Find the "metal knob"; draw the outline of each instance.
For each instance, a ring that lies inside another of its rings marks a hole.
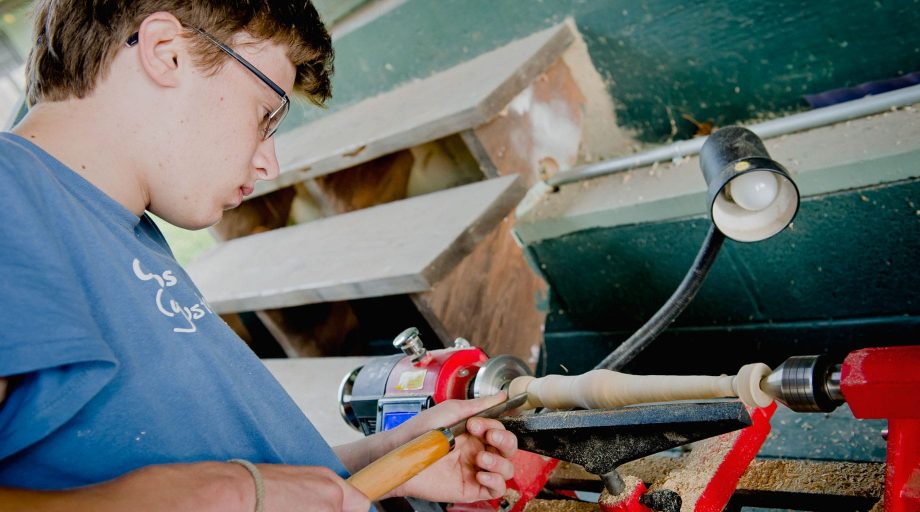
[[[412,359],[413,362],[421,361],[426,356],[427,352],[419,336],[419,331],[416,327],[411,327],[399,334],[393,341],[393,346],[399,349]]]

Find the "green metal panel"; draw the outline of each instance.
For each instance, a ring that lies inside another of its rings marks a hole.
[[[584,36],[595,65],[602,74],[618,109],[618,123],[639,132],[644,140],[660,140],[672,137],[672,120],[677,128],[677,139],[692,134],[694,127],[680,116],[685,113],[701,121],[711,119],[720,125],[801,107],[802,95],[897,76],[917,70],[920,42],[916,29],[920,21],[919,0],[872,2],[860,0],[763,2],[755,0],[685,2],[673,0],[549,0],[526,2],[515,0],[412,0],[336,41],[337,61],[332,110],[380,93],[407,81],[426,77],[572,16]],[[326,113],[303,105],[291,117],[303,123]]]
[[[642,352],[625,368],[626,372],[641,374],[701,374],[705,375],[734,374],[744,364],[762,361],[773,368],[792,355],[828,354],[839,360],[854,349],[876,346],[913,345],[920,343],[920,315],[894,315],[885,317],[802,321],[798,322],[772,322],[674,327],[666,331]],[[539,374],[580,374],[592,368],[633,333],[634,329],[613,331],[561,330],[557,319],[548,321],[543,358],[537,368]]]
[[[367,2],[367,0],[312,0],[312,2],[321,16],[324,22],[327,26],[331,26],[356,9]]]
[[[664,164],[657,170],[647,167],[619,173],[561,188],[557,193],[546,193],[525,212],[520,211],[513,230],[524,245],[530,245],[547,238],[555,238],[586,229],[670,221],[682,217],[701,217],[709,211],[708,192],[697,157],[692,157],[678,165]],[[772,158],[790,168],[801,197],[823,196],[843,190],[858,189],[920,177],[920,112],[912,108],[768,140]]]
[[[917,256],[920,252],[920,179],[910,179],[890,184],[804,199],[793,227],[766,241],[752,244],[727,241],[702,289],[675,325],[685,326],[722,325],[920,314],[920,275],[917,271]],[[624,330],[639,326],[666,300],[686,273],[708,228],[708,219],[688,219],[587,230],[527,246],[530,255],[544,274],[556,298],[556,315],[567,317],[567,328],[600,331]]]

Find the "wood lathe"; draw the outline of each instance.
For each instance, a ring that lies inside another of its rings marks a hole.
[[[525,362],[506,354],[491,358],[462,338],[452,348],[427,351],[422,344],[416,329],[407,329],[393,343],[405,353],[377,359],[347,375],[339,389],[340,410],[345,421],[367,435],[395,427],[422,410],[444,400],[490,396],[506,390],[512,396],[527,397],[514,416],[500,419],[518,437],[521,448],[513,461],[518,469],[505,497],[475,509],[519,511],[541,491],[560,460],[576,463],[599,476],[605,485],[605,496],[629,494],[628,505],[600,505],[605,512],[655,509],[638,505],[642,499],[649,503],[675,501],[664,491],[650,492],[643,486],[629,490],[616,470],[620,465],[663,450],[741,430],[732,438],[733,448],[724,455],[723,465],[732,468],[709,480],[708,506],[725,505],[738,480],[770,431],[769,422],[777,400],[796,412],[832,411],[846,400],[858,418],[888,418],[898,435],[889,438],[889,473],[895,480],[886,488],[910,490],[909,474],[920,465],[918,451],[907,444],[918,434],[918,394],[918,376],[908,370],[920,364],[920,347],[869,349],[852,353],[842,364],[833,364],[822,356],[796,356],[788,359],[774,370],[761,363],[745,365],[734,376],[639,376],[599,369],[581,375],[532,377]],[[878,386],[884,387],[889,400],[878,400]],[[455,504],[449,510],[457,511],[472,510]]]
[[[520,404],[516,411],[538,407],[604,409],[589,411],[591,417],[577,430],[569,429],[570,435],[593,433],[589,437],[618,448],[590,461],[582,460],[577,454],[549,457],[538,456],[532,435],[514,429],[512,419],[503,419],[530,450],[519,452],[514,461],[519,470],[509,486],[519,505],[506,510],[519,510],[540,491],[560,459],[580,463],[604,478],[612,490],[623,486],[615,470],[618,465],[646,455],[742,428],[750,424],[748,413],[741,402],[699,403],[613,409],[628,404],[733,396],[740,392],[754,400],[750,382],[757,381],[768,368],[754,365],[732,377],[663,377],[635,376],[601,370],[577,377],[550,376],[534,380],[523,361],[506,354],[490,358],[480,349],[458,339],[453,348],[428,351],[423,347],[417,329],[411,328],[398,335],[393,344],[405,354],[376,359],[346,376],[339,390],[340,411],[346,422],[367,435],[394,428],[424,409],[445,400],[489,396],[510,390],[509,396],[526,396],[527,402]],[[361,475],[364,481],[387,480],[395,470],[391,467],[381,475]],[[578,442],[562,441],[541,442],[542,448],[563,444],[577,446]],[[553,415],[539,415],[540,419],[558,424]],[[598,448],[585,447],[576,451],[589,455]],[[770,402],[761,393],[755,399]],[[611,388],[597,394],[591,390]],[[493,507],[501,507],[498,499]],[[580,417],[569,415],[569,420]]]

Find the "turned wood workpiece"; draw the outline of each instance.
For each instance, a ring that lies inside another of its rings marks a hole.
[[[761,389],[761,382],[772,370],[762,362],[743,366],[735,376],[699,376],[631,375],[609,370],[595,370],[576,376],[549,375],[539,378],[528,376],[517,377],[510,383],[509,396],[527,392],[528,400],[521,408],[528,409],[543,407],[554,409],[569,409],[573,408],[592,409],[611,408],[634,404],[680,400],[696,400],[727,397],[739,397],[745,405],[752,407],[765,407],[774,400]]]

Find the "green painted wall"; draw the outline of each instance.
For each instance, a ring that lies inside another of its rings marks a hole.
[[[679,371],[687,357],[695,360],[693,371],[730,372],[753,357],[775,365],[790,355],[823,352],[844,353],[857,347],[920,342],[920,274],[917,269],[920,246],[920,179],[915,178],[878,186],[803,199],[794,227],[764,242],[749,244],[727,241],[699,294],[670,330],[635,362],[639,370],[656,372]],[[552,291],[551,309],[546,328],[547,372],[559,373],[561,365],[576,373],[590,368],[643,323],[665,302],[688,270],[707,229],[709,220],[700,218],[586,230],[532,244],[526,250],[541,269]]]
[[[324,22],[327,26],[331,26],[367,2],[367,0],[312,0],[314,5],[321,16]]]
[[[746,244],[727,240],[701,292],[678,321],[677,325],[726,324],[771,321],[823,320],[844,317],[868,317],[920,312],[920,274],[917,270],[920,245],[920,178],[888,185],[803,199],[793,227],[764,242]],[[545,268],[546,276],[572,326],[600,330],[638,327],[669,297],[690,266],[708,228],[708,218],[586,230],[533,244],[527,249]]]
[[[763,2],[754,0],[685,2],[673,0],[541,0],[412,0],[336,41],[337,58],[331,111],[385,91],[409,80],[423,78],[572,16],[585,38],[594,63],[606,80],[622,126],[637,130],[644,140],[655,141],[672,137],[672,119],[679,139],[693,134],[693,125],[679,116],[686,113],[703,122],[710,119],[721,125],[803,107],[802,95],[893,77],[920,70],[920,39],[915,28],[920,24],[919,0],[873,1],[860,0]],[[303,106],[291,116],[303,122],[325,115],[325,111]]]

